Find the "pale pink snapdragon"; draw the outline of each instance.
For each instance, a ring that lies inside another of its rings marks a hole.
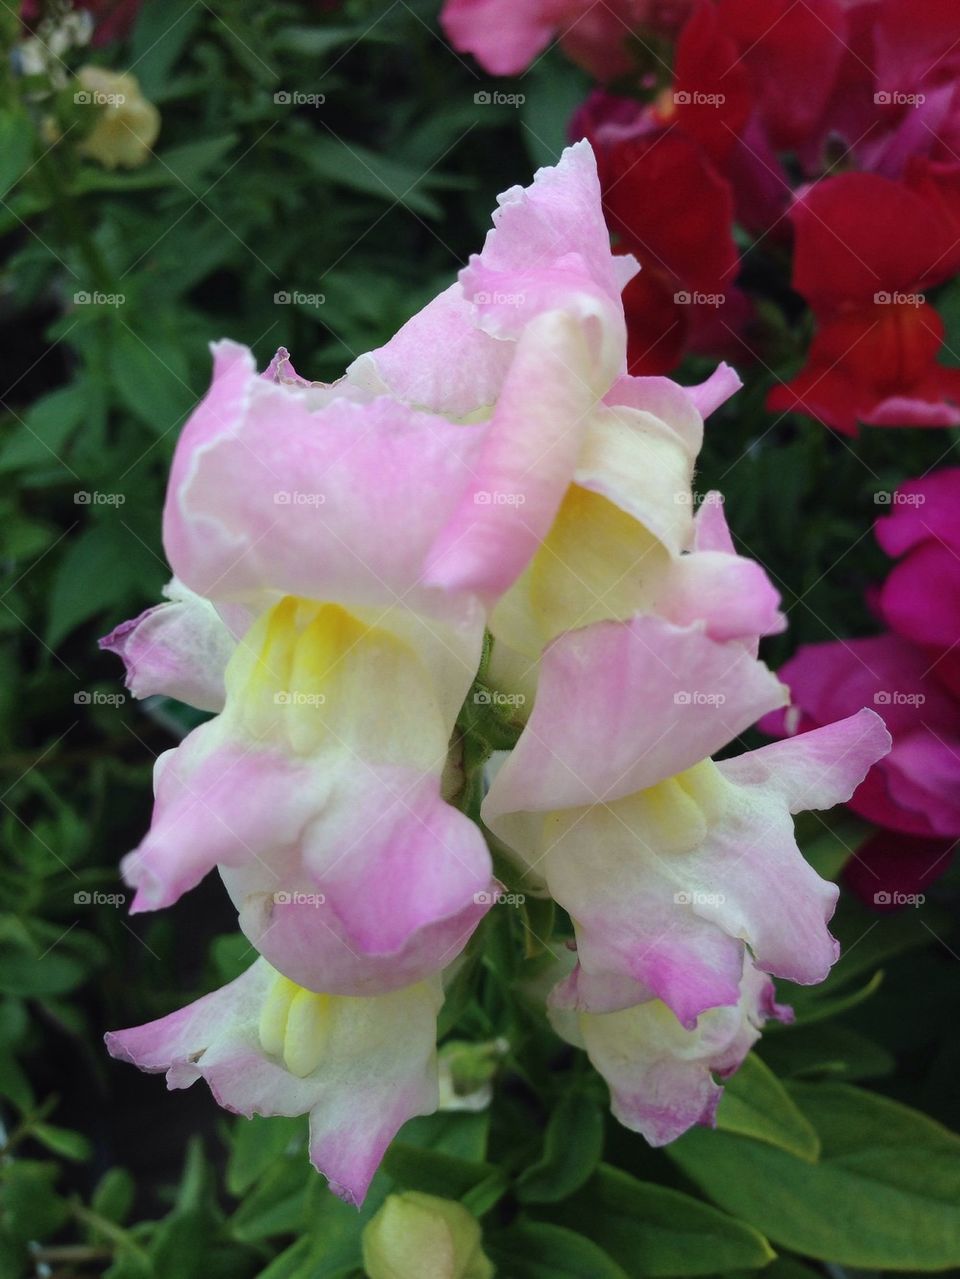
[[[212,386],[186,425],[175,455],[164,516],[164,543],[175,578],[168,602],[117,629],[104,643],[123,657],[135,695],[165,693],[217,713],[157,762],[153,824],[122,866],[139,910],[165,907],[217,868],[260,960],[232,985],[159,1022],[111,1035],[110,1050],[180,1086],[204,1076],[220,1103],[241,1113],[311,1114],[313,1161],[349,1199],[359,1203],[386,1144],[405,1119],[436,1106],[434,1042],[440,973],[463,950],[494,897],[486,839],[444,784],[459,713],[492,638],[484,679],[513,697],[524,731],[494,779],[482,813],[534,887],[564,905],[575,923],[578,966],[554,992],[550,1007],[610,1080],[620,1116],[658,1142],[712,1116],[710,1073],[734,1070],[772,1007],[768,974],[819,982],[837,955],[827,924],[837,894],[801,858],[790,814],[844,800],[888,744],[882,724],[868,711],[816,733],[716,764],[711,758],[787,695],[757,656],[759,639],[784,627],[777,594],[760,566],[736,553],[718,494],[695,504],[692,484],[706,416],[740,384],[725,365],[699,388],[628,375],[622,293],[637,263],[610,250],[593,153],[585,141],[501,199],[483,249],[438,298],[329,387],[300,377],[282,350],[262,375],[246,347],[217,343]],[[669,1123],[643,1119],[648,1076],[669,1092]],[[613,1043],[628,1082],[614,1082]],[[410,1042],[388,1061],[399,1033]]]

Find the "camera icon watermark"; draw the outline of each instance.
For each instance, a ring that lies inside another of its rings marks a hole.
[[[516,907],[524,904],[526,899],[525,894],[515,893],[509,893],[498,889],[491,891],[481,891],[474,894],[472,899],[476,905],[491,906],[496,904],[509,905]]]
[[[918,907],[923,905],[926,899],[924,894],[916,893],[906,893],[899,891],[893,891],[879,890],[872,895],[874,904],[880,906],[891,906],[895,907],[908,906]]]
[[[117,692],[108,693],[97,691],[80,690],[73,695],[73,701],[74,705],[107,706],[115,708],[124,704],[127,699],[126,694]]]
[[[672,94],[674,104],[678,106],[686,106],[690,105],[716,107],[723,105],[726,101],[726,95],[719,93],[705,93],[697,91],[691,91],[679,90]]]
[[[727,700],[725,694],[721,693],[698,690],[680,690],[674,693],[673,700],[675,705],[682,706],[690,705],[697,706],[723,706]]]
[[[899,91],[891,91],[879,90],[873,94],[874,104],[880,105],[908,106],[913,107],[922,106],[926,101],[926,95],[919,93],[906,93]]]
[[[122,293],[109,293],[98,291],[88,291],[82,290],[73,293],[73,301],[75,305],[82,306],[90,305],[119,307],[124,305],[127,297]]]
[[[882,290],[875,292],[873,300],[876,305],[887,305],[906,306],[918,308],[924,305],[926,301],[925,293],[910,293],[899,291],[888,291]]]
[[[294,491],[282,490],[274,493],[273,500],[275,505],[318,507],[324,505],[326,500],[325,494],[317,492]]]
[[[123,105],[126,101],[126,95],[122,93],[110,93],[97,90],[89,90],[85,89],[76,91],[73,96],[73,100],[76,105],[87,105],[117,107]]]
[[[519,707],[524,705],[527,697],[521,693],[506,693],[498,690],[484,689],[477,689],[473,696],[474,703],[478,705],[488,705],[510,707]]]
[[[283,690],[273,694],[273,704],[280,706],[302,706],[316,708],[325,705],[326,701],[325,695],[320,693],[308,693],[300,691]]]
[[[525,504],[526,498],[524,493],[480,490],[475,493],[473,499],[475,505],[512,506],[518,507]]]
[[[317,307],[324,305],[326,300],[325,295],[321,293],[305,292],[297,290],[290,291],[280,290],[273,295],[274,305],[295,305]]]
[[[673,895],[674,904],[699,907],[720,908],[727,900],[723,893],[707,892],[696,890],[680,890]]]
[[[309,906],[315,908],[323,906],[327,900],[323,893],[311,892],[304,892],[296,890],[290,891],[278,891],[274,893],[272,899],[275,905],[284,906]]]
[[[681,290],[674,293],[673,298],[675,305],[685,305],[707,306],[717,309],[725,304],[727,296],[723,293],[709,293],[698,291]]]
[[[291,106],[305,106],[316,107],[324,105],[327,97],[321,93],[308,93],[297,90],[278,91],[273,94],[273,101],[276,105]]]
[[[880,690],[875,692],[873,700],[875,705],[882,706],[905,706],[918,707],[924,705],[926,701],[926,695],[922,693],[904,692],[897,690]]]
[[[910,492],[881,490],[874,493],[874,504],[880,505],[919,507],[925,504],[927,495],[917,492]]]
[[[488,105],[518,107],[523,105],[526,100],[526,95],[519,93],[507,93],[497,90],[482,90],[474,93],[473,98],[474,105]]]
[[[80,490],[74,492],[73,499],[75,505],[105,506],[110,505],[119,507],[125,504],[127,495],[120,493],[107,493],[95,490],[94,491]]]

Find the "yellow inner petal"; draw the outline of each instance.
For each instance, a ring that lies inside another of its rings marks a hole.
[[[654,853],[689,852],[703,842],[710,826],[721,816],[728,799],[728,784],[712,760],[706,759],[681,773],[618,802],[617,808],[627,824]]]
[[[306,1077],[320,1066],[332,1036],[336,997],[306,990],[282,975],[276,974],[261,1008],[259,1024],[260,1045],[268,1055],[281,1058],[286,1068],[297,1077]]]
[[[514,649],[535,658],[545,643],[562,632],[606,619],[625,619],[651,605],[670,554],[651,532],[606,497],[578,485],[570,485],[549,532],[525,573],[497,606],[490,625],[493,634]]]
[[[239,643],[226,669],[226,716],[242,734],[260,740],[279,737],[297,754],[312,754],[329,742],[348,742],[370,726],[367,720],[380,716],[380,693],[383,688],[398,689],[409,705],[422,706],[428,699],[425,672],[409,645],[385,629],[369,625],[339,605],[286,596],[261,617]]]

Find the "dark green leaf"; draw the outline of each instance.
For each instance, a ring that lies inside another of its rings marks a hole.
[[[543,1153],[539,1161],[525,1170],[517,1180],[517,1197],[524,1202],[555,1202],[565,1198],[580,1188],[594,1172],[602,1156],[604,1123],[603,1116],[594,1100],[582,1093],[572,1092],[563,1098],[552,1113],[546,1129]]]
[[[721,1132],[693,1129],[667,1150],[686,1174],[719,1204],[765,1233],[775,1242],[803,1254],[859,1268],[930,1270],[960,1265],[960,1138],[922,1115],[885,1098],[842,1084],[794,1085],[790,1092],[821,1137],[821,1161],[811,1165],[767,1144]]]

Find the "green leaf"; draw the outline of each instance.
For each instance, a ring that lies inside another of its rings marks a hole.
[[[173,1211],[161,1224],[151,1243],[149,1253],[155,1279],[196,1279],[205,1272],[205,1255],[212,1233],[213,1222],[209,1211],[203,1208]]]
[[[34,135],[30,120],[26,113],[18,108],[12,111],[4,111],[0,116],[0,198],[5,199],[29,166],[32,153]]]
[[[535,1221],[521,1221],[485,1242],[484,1250],[498,1268],[497,1273],[515,1279],[627,1279],[627,1273],[595,1243],[570,1229]]]
[[[375,27],[290,25],[278,30],[274,41],[275,49],[292,52],[301,57],[317,58],[345,44],[354,44],[362,40],[366,42],[375,41],[389,43],[389,37]]]
[[[125,406],[159,436],[165,435],[180,425],[194,398],[188,382],[188,370],[182,349],[148,329],[148,338],[143,339],[124,324],[117,335],[110,352],[111,376],[119,397]]]
[[[755,1138],[779,1147],[803,1159],[815,1161],[819,1154],[820,1142],[816,1132],[797,1107],[784,1087],[768,1067],[752,1052],[726,1085],[717,1113],[717,1128]]]
[[[388,1149],[382,1165],[384,1171],[399,1184],[400,1188],[416,1190],[449,1198],[460,1198],[496,1171],[492,1164],[469,1161],[436,1151],[417,1148],[395,1140]]]
[[[91,1208],[97,1215],[117,1224],[121,1224],[127,1219],[135,1198],[136,1186],[132,1176],[126,1169],[118,1166],[108,1170],[97,1184],[91,1200]]]
[[[516,1193],[521,1202],[557,1202],[578,1190],[593,1174],[602,1157],[604,1124],[603,1115],[593,1099],[580,1092],[571,1092],[563,1098],[553,1112],[547,1125],[542,1156],[536,1163],[527,1168],[517,1180]]]
[[[231,1219],[232,1232],[237,1239],[246,1242],[255,1242],[275,1235],[301,1231],[306,1224],[305,1204],[311,1174],[305,1155],[299,1159],[284,1159],[268,1169]]]
[[[21,952],[0,954],[0,991],[7,994],[36,998],[64,993],[79,985],[86,975],[83,967],[72,958],[52,951],[38,958]]]
[[[59,1169],[53,1164],[20,1159],[6,1165],[0,1187],[0,1215],[6,1231],[13,1239],[25,1241],[44,1239],[58,1230],[68,1215],[67,1203],[53,1191]]]
[[[59,465],[68,476],[71,472],[60,456],[69,437],[80,423],[84,415],[85,399],[83,385],[74,384],[59,389],[38,399],[25,414],[22,422],[16,422],[5,438],[0,453],[0,473],[35,466]]]
[[[856,1007],[870,998],[880,987],[885,976],[881,969],[875,973],[866,984],[852,991],[826,995],[821,998],[795,1005],[796,1022],[788,1027],[778,1029],[771,1025],[774,1033],[783,1034],[793,1030],[794,1026],[808,1026],[828,1019]],[[789,1004],[793,1005],[792,995],[787,993],[783,996]]]
[[[764,1061],[780,1076],[816,1075],[832,1075],[845,1082],[863,1078],[879,1077],[890,1074],[895,1067],[895,1057],[884,1048],[862,1035],[843,1026],[817,1024],[792,1028],[791,1033],[766,1037],[757,1048]]]
[[[426,1148],[455,1156],[460,1159],[479,1163],[485,1159],[490,1123],[490,1112],[438,1111],[431,1115],[418,1117],[408,1121],[403,1127],[401,1140],[404,1144]]]
[[[122,525],[122,508],[111,508],[111,514],[81,533],[75,532],[57,567],[48,602],[46,642],[53,649],[75,628],[90,619],[117,610],[156,588],[156,594],[165,575],[165,567]]]
[[[936,1270],[960,1265],[960,1138],[919,1113],[877,1095],[843,1084],[793,1085],[790,1093],[820,1136],[823,1148],[819,1162],[811,1165],[769,1145],[727,1133],[695,1128],[666,1150],[689,1177],[726,1210],[743,1218],[778,1244],[803,1254],[857,1268]]]
[[[203,6],[196,4],[194,0],[145,0],[140,7],[132,39],[130,62],[140,83],[144,95],[152,99],[158,97],[175,62],[190,39],[203,15]]]
[[[34,1097],[27,1075],[11,1053],[4,1049],[0,1053],[0,1095],[10,1100],[22,1112],[28,1111],[34,1105]]]
[[[438,218],[442,211],[436,200],[416,189],[423,179],[423,171],[366,148],[352,141],[348,145],[335,137],[318,137],[299,153],[299,163],[305,164],[319,177],[330,182],[383,200],[390,204],[401,204],[427,217]]]
[[[540,1211],[555,1224],[564,1225],[573,1220],[634,1279],[647,1277],[713,1275],[729,1269],[756,1269],[764,1266],[775,1256],[765,1238],[754,1229],[679,1191],[640,1181],[608,1165],[602,1165],[585,1187],[558,1207]]]
[[[39,1123],[31,1126],[31,1135],[50,1150],[64,1158],[78,1162],[87,1162],[92,1156],[92,1147],[90,1141],[83,1135],[72,1130],[44,1123]]]
[[[304,1121],[300,1118],[254,1116],[249,1119],[239,1119],[233,1128],[233,1142],[227,1166],[226,1182],[229,1192],[239,1198],[260,1178],[270,1165],[284,1153],[297,1138],[304,1135]]]
[[[567,127],[571,116],[584,99],[589,89],[588,78],[558,53],[539,59],[524,78],[525,101],[519,106],[524,144],[535,166],[554,165],[569,142]]]

